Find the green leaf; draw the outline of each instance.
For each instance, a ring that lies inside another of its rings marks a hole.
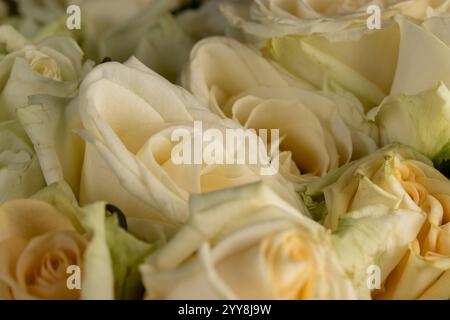
[[[434,162],[435,167],[443,174],[447,177],[450,178],[450,142],[444,146],[439,154],[435,157]]]
[[[143,293],[138,266],[144,259],[148,255],[157,247],[153,244],[148,244],[135,238],[119,225],[117,216],[108,214],[105,203],[99,202],[83,208],[83,225],[90,234],[90,240],[84,256],[85,275],[82,285],[82,298],[87,300],[94,299],[134,299],[141,298]]]
[[[144,291],[140,278],[138,267],[145,257],[149,255],[156,247],[156,245],[148,244],[135,238],[124,229],[119,226],[118,220],[117,216],[113,215],[106,219],[106,240],[108,244],[113,265],[115,294],[115,299],[141,299]]]

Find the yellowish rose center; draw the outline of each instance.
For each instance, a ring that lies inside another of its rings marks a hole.
[[[28,50],[25,54],[25,58],[29,64],[33,71],[43,76],[56,81],[62,81],[61,71],[56,61],[47,55],[39,51],[32,49],[34,50]]]
[[[202,164],[198,165],[192,164],[184,164],[174,163],[171,156],[174,146],[182,147],[185,141],[179,142],[174,142],[168,137],[162,134],[157,134],[150,139],[144,147],[137,153],[137,157],[151,168],[153,160],[169,177],[172,181],[165,180],[170,188],[178,191],[179,187],[183,192],[196,193],[208,192],[242,185],[257,181],[261,178],[246,165],[236,164],[215,164],[209,165],[201,159]],[[195,151],[193,148],[192,155],[189,159],[194,164],[193,157]],[[205,149],[201,149],[200,157],[202,157]],[[192,136],[192,147],[195,143]],[[203,143],[203,148],[208,144]],[[173,127],[174,130],[179,127]]]
[[[22,252],[17,262],[16,271],[17,282],[22,289],[33,296],[42,299],[78,299],[80,291],[76,289],[68,289],[67,280],[70,275],[66,272],[70,266],[78,266],[81,271],[82,265],[82,259],[86,244],[86,240],[76,232],[70,231],[61,231],[43,235],[31,240]]]
[[[293,299],[302,300],[315,298],[315,286],[317,279],[317,274],[315,270],[315,266],[314,257],[311,253],[311,249],[308,244],[309,240],[305,239],[297,232],[287,232],[280,235],[276,235],[266,238],[262,243],[262,249],[268,265],[273,283],[275,287],[277,298],[284,299]]]

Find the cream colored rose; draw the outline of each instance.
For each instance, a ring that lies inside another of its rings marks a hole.
[[[373,293],[374,298],[405,299],[426,299],[431,298],[450,299],[450,250],[450,185],[449,180],[431,166],[429,160],[407,149],[399,148],[384,149],[342,170],[337,179],[324,189],[324,193],[329,215],[325,218],[325,225],[336,231],[340,229],[340,221],[350,212],[368,211],[373,206],[384,206],[393,210],[407,210],[425,215],[425,219],[410,223],[404,223],[404,229],[392,232],[396,238],[392,244],[397,243],[397,248],[403,248],[397,256],[375,257],[379,264],[390,266],[382,277],[384,282],[382,289]],[[412,234],[411,242],[400,245],[400,235]],[[370,238],[367,233],[368,239],[360,239],[362,248],[375,240]],[[369,216],[376,217],[378,209],[371,209]],[[389,253],[387,248],[377,254]],[[381,234],[389,229],[376,231]],[[352,228],[359,228],[356,222]],[[385,247],[388,243],[379,243]],[[352,229],[346,226],[346,230]]]
[[[299,189],[306,182],[323,175],[352,160],[373,152],[376,148],[376,128],[365,120],[362,106],[354,99],[324,91],[311,90],[303,82],[297,82],[273,64],[243,44],[228,38],[209,38],[198,43],[191,54],[191,59],[183,78],[183,84],[201,101],[208,104],[211,110],[223,116],[229,117],[248,129],[278,129],[281,139],[280,172],[289,180],[295,183]]]
[[[101,201],[79,208],[65,184],[60,182],[42,190],[29,199],[20,199],[7,202],[0,206],[0,299],[74,299],[93,300],[132,299],[140,298],[141,286],[137,268],[139,263],[153,250],[153,246],[138,239],[126,231],[126,219],[118,219],[118,209]]]
[[[231,116],[230,109],[224,110],[227,103],[232,98],[250,89],[261,87],[280,88],[291,86],[298,88],[312,88],[306,82],[296,79],[276,64],[264,58],[254,50],[231,38],[213,37],[199,42],[192,51],[190,61],[181,77],[182,86],[186,88],[203,104],[208,106],[215,113],[225,116]]]
[[[386,291],[374,297],[381,299],[450,299],[450,181],[432,168],[421,163],[394,161],[393,172],[412,202],[411,207],[417,206],[427,214],[427,219],[416,239],[410,244],[408,252],[386,281],[385,286]],[[411,287],[411,281],[415,280],[415,285]]]
[[[80,294],[80,290],[69,290],[67,286],[67,268],[72,265],[83,267],[83,257],[87,244],[87,240],[77,232],[70,221],[60,212],[49,204],[36,200],[14,200],[3,204],[0,208],[0,286],[5,290],[0,290],[3,294],[2,299],[78,299]]]
[[[449,86],[450,82],[449,74],[450,64],[449,51],[450,39],[447,17],[435,17],[423,22],[396,15],[394,20],[389,25],[385,25],[379,30],[364,31],[360,34],[326,36],[318,34],[314,34],[307,36],[295,33],[271,38],[264,50],[269,52],[270,56],[293,74],[309,82],[319,88],[330,82],[336,86],[355,95],[368,110],[380,104],[387,95],[409,94],[413,95],[434,87],[439,80]]]
[[[28,63],[33,71],[49,79],[56,81],[62,81],[61,71],[55,60],[46,54],[31,48],[25,52],[25,58]]]
[[[29,44],[25,37],[18,41],[17,31],[11,28],[2,28],[0,32],[0,39],[8,50],[7,54],[0,60],[0,120],[8,120],[16,118],[17,109],[27,105],[29,96],[46,94],[58,97],[70,97],[76,94],[83,71],[83,53],[75,41],[68,37],[50,37],[36,44]]]
[[[328,233],[319,225],[305,217],[261,183],[193,197],[191,204],[192,213],[190,221],[164,246],[148,259],[141,268],[147,298],[156,299],[328,299],[351,299],[356,298],[354,291],[348,279],[344,274],[335,256]]]
[[[188,217],[187,201],[190,193],[200,193],[248,183],[263,179],[268,181],[286,199],[300,208],[301,203],[292,186],[279,175],[269,176],[265,179],[251,166],[244,164],[230,164],[208,163],[202,159],[201,164],[180,164],[173,161],[172,152],[175,147],[184,143],[173,138],[173,132],[177,129],[186,128],[191,131],[196,121],[202,121],[204,129],[215,128],[221,130],[228,128],[239,128],[236,124],[228,123],[212,113],[182,88],[173,85],[143,65],[137,59],[131,59],[123,65],[118,63],[103,64],[92,71],[86,78],[81,87],[79,98],[79,104],[82,123],[84,128],[81,133],[87,142],[83,163],[82,176],[80,188],[80,199],[83,204],[99,200],[107,200],[121,208],[128,216],[136,218],[145,218],[176,225],[185,222]],[[207,144],[202,144],[200,151],[202,155]]]

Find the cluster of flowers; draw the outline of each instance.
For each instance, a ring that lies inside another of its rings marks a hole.
[[[450,299],[450,183],[448,179],[450,162],[450,0],[352,0],[213,0],[203,1],[167,0],[19,0],[0,3],[0,299]],[[277,174],[262,175],[258,163],[175,163],[171,156],[180,143],[170,138],[179,128],[190,131],[200,121],[204,129],[279,130]],[[368,4],[379,6],[381,29],[367,28]],[[80,29],[67,28],[67,6],[80,6]]]

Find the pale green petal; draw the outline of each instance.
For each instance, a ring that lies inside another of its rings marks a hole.
[[[400,44],[397,67],[395,72],[395,76],[390,93],[391,95],[404,94],[417,94],[432,87],[440,80],[449,87],[450,85],[450,47],[433,34],[420,26],[404,18],[396,18],[400,28]]]
[[[0,122],[0,203],[13,199],[20,198],[26,198],[32,195],[44,187],[45,183],[38,160],[32,145],[21,125],[16,121]]]
[[[367,285],[368,275],[367,268],[372,265],[378,266],[381,271],[381,282],[383,282],[399,262],[408,249],[409,243],[415,239],[420,230],[425,219],[425,215],[419,212],[408,210],[393,210],[383,205],[374,205],[365,207],[361,209],[347,214],[341,218],[337,229],[333,234],[333,242],[339,258],[345,270],[362,296],[370,297],[370,290]]]
[[[146,243],[135,238],[119,225],[117,217],[108,213],[104,203],[95,203],[82,209],[82,221],[83,225],[90,234],[90,240],[84,256],[84,276],[82,286],[81,297],[88,300],[95,299],[136,299],[141,297],[142,293],[142,288],[140,278],[137,267],[144,258],[154,249],[154,245]]]
[[[64,181],[68,182],[76,196],[78,197],[81,174],[81,170],[84,157],[84,143],[74,130],[81,127],[81,123],[78,111],[78,100],[72,100],[48,96],[34,96],[30,99],[29,106],[18,110],[18,116],[28,135],[33,143],[35,149],[47,184],[51,184],[55,182]]]
[[[44,201],[51,205],[55,208],[69,220],[78,232],[83,233],[84,229],[81,224],[80,219],[80,212],[78,204],[69,186],[63,181],[51,184],[38,192],[31,197],[37,200]]]
[[[5,24],[0,26],[0,44],[5,48],[5,52],[2,52],[2,54],[7,54],[19,50],[29,43],[29,42],[26,38],[10,25]]]
[[[46,94],[61,97],[69,97],[75,95],[76,93],[82,72],[83,53],[79,47],[73,39],[66,37],[54,37],[46,39],[38,45],[28,45],[17,51],[12,52],[0,60],[0,120],[16,119],[16,110],[27,105],[29,97],[33,95]]]
[[[105,203],[96,203],[83,208],[82,225],[90,234],[90,240],[84,255],[84,276],[82,282],[81,299],[88,300],[112,300],[115,298],[114,283],[114,277],[113,262],[106,239],[107,235],[107,231],[105,222],[106,218]]]
[[[299,35],[293,35],[273,38],[269,41],[267,46],[273,59],[278,62],[295,75],[308,81],[320,89],[330,80],[335,82],[358,97],[366,107],[377,105],[390,91],[391,85],[395,72],[398,54],[399,33],[397,26],[393,25],[376,32],[372,32],[362,35],[356,39],[341,39],[331,40],[318,36],[303,37]],[[362,59],[356,57],[372,57],[369,59]]]
[[[115,299],[140,299],[142,296],[143,288],[141,284],[140,275],[138,270],[138,266],[144,259],[148,255],[155,249],[155,246],[144,242],[137,239],[118,225],[117,216],[111,216],[105,220],[106,228],[106,240],[109,248],[112,261],[114,275],[115,289]]]
[[[358,188],[350,206],[350,210],[358,210],[371,205],[384,205],[389,208],[398,208],[402,199],[384,190],[379,186],[374,183],[368,178],[365,176],[361,175],[359,181]]]
[[[415,95],[400,95],[387,98],[380,107],[372,112],[377,112],[375,119],[380,128],[381,142],[384,145],[395,142],[402,143],[413,147],[427,156],[439,164],[444,161],[450,159],[450,154],[447,147],[450,143],[450,92],[444,83],[440,82],[432,88]]]

